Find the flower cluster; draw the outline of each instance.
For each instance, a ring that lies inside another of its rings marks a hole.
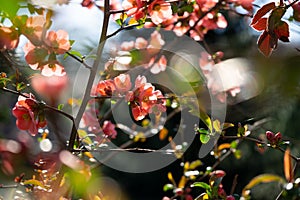
[[[132,86],[129,74],[121,74],[113,79],[100,81],[97,85],[95,91],[91,92],[96,95],[106,96],[110,96],[114,95],[118,96],[125,95],[126,99],[129,103],[132,111],[133,116],[135,120],[140,120],[144,119],[147,114],[151,113],[158,114],[162,112],[166,111],[166,102],[160,90],[155,90],[155,87],[151,83],[147,83],[146,77],[139,75],[136,79],[134,89],[130,90]]]
[[[128,17],[129,16],[133,16],[134,21],[145,21],[145,17],[150,17],[151,21],[155,24],[157,25],[162,23],[172,18],[172,14],[171,4],[168,2],[164,0],[156,0],[148,2],[143,0],[125,0],[122,3],[122,7],[129,12],[127,12]]]
[[[177,35],[181,36],[185,34],[189,34],[194,39],[198,41],[203,39],[204,35],[210,30],[221,29],[227,27],[227,21],[220,11],[223,9],[230,9],[230,5],[240,6],[249,12],[252,12],[253,8],[252,4],[254,0],[229,0],[225,1],[207,0],[185,1],[180,1],[168,2],[164,0],[147,1],[141,0],[123,0],[122,6],[126,12],[126,16],[132,17],[128,23],[132,24],[136,23],[143,24],[147,27],[150,27],[159,25],[169,30],[173,30]],[[120,20],[124,21],[125,19]]]
[[[166,102],[160,90],[155,90],[155,88],[151,83],[147,83],[146,77],[140,75],[136,78],[135,82],[135,86],[133,90],[128,92],[125,98],[129,101],[133,116],[135,120],[140,120],[144,119],[144,117],[150,113],[158,114],[166,111]]]
[[[23,96],[19,96],[18,101],[12,111],[13,115],[17,118],[16,124],[19,129],[24,130],[28,130],[30,134],[34,136],[38,133],[38,128],[42,128],[46,126],[47,122],[46,122],[44,113],[42,109],[40,109],[38,104],[36,103],[35,98],[32,94],[29,94],[27,98]]]
[[[117,51],[113,62],[108,61],[107,66],[113,65],[114,70],[126,70],[131,68],[137,65],[140,65],[147,69],[149,69],[151,73],[156,74],[166,70],[167,62],[167,58],[163,55],[158,55],[165,42],[162,38],[161,34],[157,31],[155,31],[151,34],[151,38],[148,41],[141,37],[139,37],[134,41],[127,42],[127,41],[123,42],[120,47],[122,51]]]
[[[65,75],[64,67],[57,61],[56,56],[57,55],[66,53],[70,48],[70,44],[69,37],[67,32],[63,30],[53,31],[46,31],[44,27],[45,27],[46,21],[43,16],[34,16],[27,19],[25,28],[24,29],[24,34],[30,41],[25,45],[23,49],[25,53],[25,59],[26,61],[32,69],[37,70],[37,69],[41,70],[41,74],[45,76],[53,76],[51,75],[61,76]]]

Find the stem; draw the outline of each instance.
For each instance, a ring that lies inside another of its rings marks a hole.
[[[114,32],[108,35],[107,34],[107,38],[109,38],[116,35],[118,33],[123,30],[124,30],[136,27],[140,25],[141,24],[131,24],[133,25],[123,26],[122,26]]]
[[[104,9],[104,17],[102,30],[99,43],[99,46],[97,50],[97,57],[93,64],[92,68],[90,69],[90,73],[87,84],[83,99],[77,115],[75,119],[75,129],[79,124],[87,105],[90,99],[90,95],[91,91],[97,72],[98,65],[100,64],[102,54],[107,36],[108,27],[110,14],[110,9],[109,0],[105,0]],[[77,131],[75,132],[72,131],[69,142],[69,149],[73,149]]]
[[[84,59],[78,57],[74,55],[69,52],[66,52],[66,54],[67,54],[71,57],[75,59],[77,61],[84,65],[86,68],[91,69],[92,67],[87,64],[84,60]]]

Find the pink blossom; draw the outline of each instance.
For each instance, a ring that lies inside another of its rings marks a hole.
[[[67,52],[70,48],[70,46],[69,37],[67,32],[63,30],[58,30],[57,32],[53,31],[49,31],[46,37],[46,41],[45,42],[51,50],[57,54],[63,54]]]
[[[131,83],[130,76],[127,74],[120,74],[120,75],[114,78],[114,82],[116,89],[117,92],[122,93],[129,91],[131,87]]]
[[[124,41],[126,42],[122,42],[121,46],[121,50],[125,51],[129,51],[133,49],[135,44],[134,41]]]
[[[155,31],[151,34],[151,38],[148,46],[148,52],[152,55],[157,53],[161,50],[162,46],[166,43],[165,42],[162,38],[161,34],[157,31]]]
[[[132,15],[136,14],[137,11],[143,7],[143,5],[144,5],[142,0],[124,0],[122,3],[122,7],[126,10],[128,10],[127,13],[128,16],[132,16]]]
[[[148,41],[141,37],[138,37],[136,40],[134,45],[136,49],[145,49],[147,47],[148,43]]]
[[[150,73],[157,74],[161,72],[166,70],[167,62],[167,60],[164,55],[155,63],[154,64],[155,60],[155,57],[151,58],[150,62],[148,63],[148,67],[151,67],[150,71],[152,72]]]
[[[41,74],[45,76],[65,76],[66,74],[65,69],[64,71],[64,66],[60,63],[59,62],[54,60],[49,62],[44,65],[39,66],[39,67],[41,70]]]
[[[40,74],[36,74],[32,76],[31,80],[31,84],[34,90],[40,95],[48,100],[52,101],[56,102],[66,87],[68,83],[68,78],[66,75],[62,76],[48,76],[50,77],[39,75]]]
[[[166,20],[171,18],[172,17],[172,13],[171,4],[167,2],[164,0],[155,0],[149,5],[148,10],[149,14],[153,23],[157,25],[160,24]]]
[[[44,25],[46,22],[46,21],[43,15],[39,15],[37,16],[33,16],[28,18],[26,22],[26,27],[22,30],[22,34],[23,34],[29,39],[32,44],[37,45],[41,45],[42,43],[42,34],[44,30]]]
[[[102,128],[104,135],[105,135],[110,138],[115,139],[117,135],[117,131],[115,129],[115,125],[109,121],[105,120],[107,121],[104,121]]]

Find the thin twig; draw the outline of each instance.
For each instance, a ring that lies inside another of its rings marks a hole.
[[[66,54],[67,54],[71,57],[75,59],[77,61],[84,65],[86,68],[91,69],[92,67],[87,64],[84,60],[83,58],[80,58],[74,55],[69,52],[66,52]]]

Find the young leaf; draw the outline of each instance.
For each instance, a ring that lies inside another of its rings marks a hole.
[[[286,22],[282,21],[280,21],[274,31],[274,32],[279,39],[280,40],[284,42],[289,42],[289,26]]]
[[[267,33],[269,32],[264,31],[260,36],[258,40],[258,47],[261,52],[267,57],[269,57],[272,51],[272,48],[270,44],[271,42],[271,38],[269,34]]]
[[[267,18],[262,18],[258,20],[258,22],[252,25],[253,28],[258,31],[262,31],[266,30],[267,26]]]
[[[205,123],[205,124],[209,129],[211,133],[212,131],[212,123],[211,119],[207,114],[205,111],[201,110],[200,111],[200,117],[201,121]]]
[[[283,183],[285,182],[283,178],[277,175],[269,174],[262,174],[260,175],[255,177],[246,185],[242,191],[242,195],[243,197],[247,197],[248,195],[247,191],[254,187],[255,186],[261,183],[265,183],[276,182]]]
[[[271,3],[266,4],[259,9],[254,16],[252,20],[251,25],[255,24],[260,19],[266,14],[270,11],[276,7],[275,2],[271,2]]]
[[[58,110],[62,110],[64,106],[64,104],[59,104],[58,106]]]
[[[206,190],[210,190],[210,185],[204,182],[196,182],[192,184],[191,187],[200,187]]]
[[[40,181],[33,179],[29,179],[31,180],[27,180],[22,183],[25,185],[31,185],[38,186],[42,188],[45,188],[44,184]]]
[[[210,136],[206,134],[200,134],[200,139],[201,143],[205,144],[209,142],[210,138]]]
[[[93,143],[92,141],[88,136],[87,132],[83,130],[80,130],[79,128],[78,133],[79,137],[84,140],[82,141],[89,145]]]
[[[292,160],[290,154],[290,150],[291,149],[287,148],[284,155],[284,172],[286,179],[288,182],[292,182],[294,179],[293,169],[292,164]]]
[[[164,193],[165,192],[169,190],[173,190],[174,188],[175,187],[171,184],[165,184],[163,188]]]

